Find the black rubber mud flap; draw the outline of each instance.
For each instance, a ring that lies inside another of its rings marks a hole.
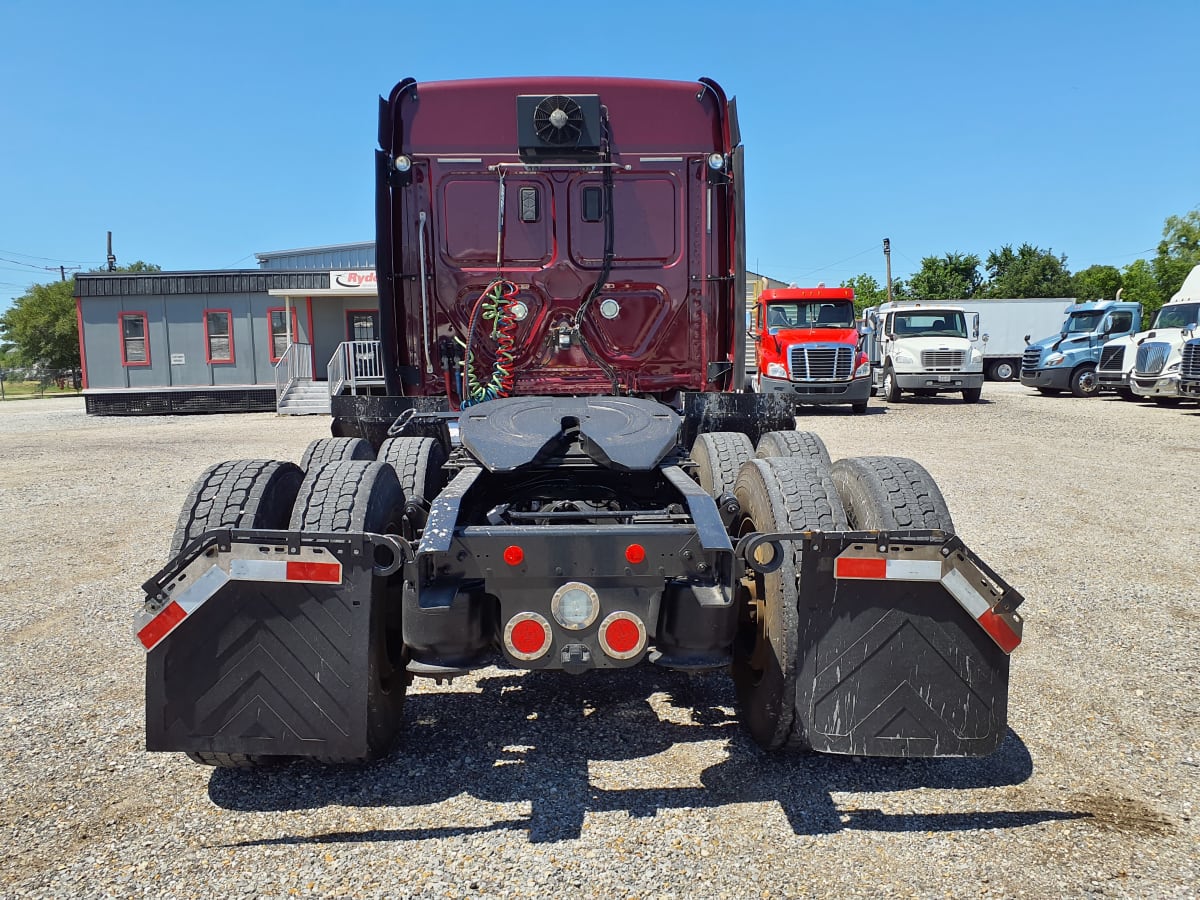
[[[833,576],[839,554],[874,556],[869,565],[908,561],[914,554],[929,558],[952,546],[956,556],[970,555],[974,563],[966,568],[980,592],[1013,608],[1023,599],[1000,581],[951,536],[929,531],[892,534],[892,550],[877,554],[877,544],[844,534],[826,534],[804,539],[799,598],[799,669],[797,678],[795,731],[807,747],[820,752],[887,757],[983,756],[997,750],[1006,732],[1010,657],[941,581],[882,578],[844,579]],[[968,580],[950,576],[958,586]],[[941,566],[935,558],[923,565]]]
[[[692,447],[698,434],[710,432],[739,432],[748,436],[752,444],[756,444],[763,433],[794,429],[796,419],[794,403],[783,396],[768,394],[726,393],[684,393],[682,413],[684,421],[681,442],[684,447]]]
[[[229,531],[213,532],[144,585],[150,602],[140,622],[139,638],[149,646],[146,668],[146,746],[148,750],[278,757],[296,756],[355,760],[369,756],[368,709],[371,647],[384,623],[386,577],[380,576],[379,538],[363,535],[314,535],[280,532],[240,532],[231,539]],[[319,583],[326,573],[308,571],[309,582],[263,580],[264,566],[288,566],[288,560],[340,562],[340,583]],[[157,625],[165,638],[154,633],[155,612],[173,605],[188,613],[181,621]],[[241,569],[230,564],[229,557],[240,557]]]

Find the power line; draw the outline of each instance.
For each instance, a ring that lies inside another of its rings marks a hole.
[[[48,262],[53,262],[57,264],[101,265],[101,261],[86,261],[74,259],[54,258],[46,257],[15,251],[7,250],[0,248],[0,253]]]

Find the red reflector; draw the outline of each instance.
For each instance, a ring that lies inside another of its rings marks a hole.
[[[887,561],[886,557],[868,558],[838,557],[835,562],[835,577],[844,578],[885,578],[887,571]]]
[[[643,562],[646,557],[646,553],[644,547],[639,544],[634,543],[627,547],[625,554],[627,561],[632,564],[638,564]]]
[[[616,653],[627,653],[635,649],[640,641],[640,633],[636,624],[628,618],[616,618],[608,625],[605,631],[605,639],[609,647]]]
[[[288,561],[286,565],[286,579],[290,581],[299,581],[333,583],[341,583],[341,563],[334,563],[295,561]]]
[[[137,636],[146,649],[150,649],[154,646],[181,621],[188,615],[179,604],[173,601],[160,612],[146,625],[138,632]]]
[[[547,638],[547,631],[541,624],[534,620],[526,619],[515,624],[512,629],[510,638],[513,649],[520,653],[530,655],[536,654],[545,645]]]
[[[977,621],[1005,653],[1012,653],[1021,642],[1021,638],[1016,634],[1005,620],[990,609],[980,616]]]
[[[524,552],[519,546],[511,545],[504,550],[503,555],[505,562],[511,566],[516,566],[521,564],[524,559]]]

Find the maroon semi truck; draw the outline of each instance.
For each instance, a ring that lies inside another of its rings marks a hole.
[[[388,752],[403,731],[405,687],[415,678],[450,679],[489,665],[579,673],[650,665],[689,672],[727,670],[734,680],[742,723],[762,746],[884,756],[981,755],[996,749],[1006,730],[1009,655],[1021,639],[1020,596],[961,543],[936,484],[917,462],[888,456],[831,460],[818,435],[796,431],[791,401],[745,391],[743,155],[734,105],[716,83],[619,79],[529,78],[420,84],[405,79],[381,102],[377,175],[377,266],[387,394],[333,397],[332,437],[311,443],[299,461],[237,460],[213,465],[184,502],[167,566],[148,581],[135,632],[147,653],[146,746],[219,766],[252,766],[278,759],[365,760]]]

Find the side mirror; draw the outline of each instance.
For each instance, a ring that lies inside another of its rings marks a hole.
[[[972,315],[972,340],[978,340],[980,336],[979,330],[980,328],[980,318],[978,312]],[[983,339],[984,341],[988,340],[986,334]]]
[[[1023,340],[1026,345],[1030,344],[1031,334],[1027,334],[1023,336]]]
[[[990,337],[989,333],[984,333],[979,338],[985,345],[989,341]]]

